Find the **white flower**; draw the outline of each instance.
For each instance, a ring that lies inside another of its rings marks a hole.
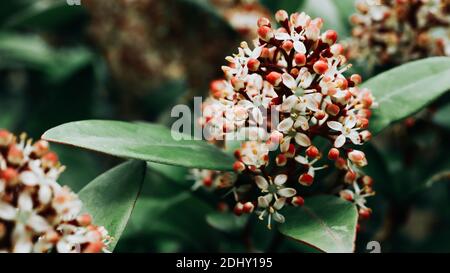
[[[263,220],[267,213],[268,217],[268,222],[267,226],[270,230],[271,228],[271,222],[272,218],[277,222],[282,223],[286,222],[284,216],[279,213],[278,211],[282,209],[284,207],[286,200],[285,198],[279,198],[275,201],[273,205],[269,204],[272,202],[273,198],[272,194],[268,194],[264,196],[260,196],[258,199],[258,206],[263,209],[265,209],[259,212],[258,212],[260,221],[261,220]]]
[[[300,122],[296,122],[290,117],[285,119],[278,125],[277,130],[287,135],[281,141],[281,147],[282,152],[286,152],[288,149],[292,138],[294,138],[297,144],[303,147],[307,147],[311,145],[311,141],[309,137],[305,133],[297,132],[294,128],[296,125],[303,128],[307,127],[307,120],[302,117],[297,120]]]
[[[315,176],[315,171],[320,170],[327,168],[327,166],[325,165],[320,167],[316,167],[312,166],[320,159],[318,158],[314,158],[314,159],[310,161],[308,157],[304,157],[304,156],[299,155],[295,157],[295,160],[299,163],[305,166],[307,166],[308,170],[306,173],[308,175],[312,178],[316,177]],[[302,178],[302,176],[299,177]]]
[[[245,78],[248,74],[249,69],[248,68],[248,63],[250,60],[259,58],[264,47],[264,46],[257,47],[252,50],[248,47],[247,43],[243,42],[238,50],[238,54],[236,54],[232,57],[227,57],[226,60],[233,64],[234,64],[234,68],[227,66],[223,67],[224,71],[231,76],[235,76],[241,79]]]
[[[268,156],[269,150],[267,144],[256,141],[248,141],[243,144],[241,150],[241,158],[243,163],[248,166],[253,166],[257,168],[267,164],[268,160]]]
[[[28,193],[24,192],[19,196],[16,208],[7,203],[0,201],[0,219],[8,221],[14,221],[15,225],[12,236],[13,246],[13,252],[18,253],[27,253],[31,252],[33,247],[32,238],[36,234],[42,234],[51,228],[50,224],[33,209],[33,201],[31,197]]]
[[[342,147],[345,143],[347,138],[351,140],[354,144],[361,144],[361,141],[358,132],[359,128],[354,128],[356,124],[356,118],[353,116],[349,116],[344,120],[344,124],[335,121],[331,121],[327,122],[328,127],[336,131],[341,132],[341,133],[336,139],[334,143],[334,147],[338,148]]]
[[[289,40],[293,42],[293,44],[294,48],[297,53],[305,54],[307,52],[306,48],[304,44],[301,40],[304,39],[303,35],[299,34],[294,30],[291,30],[291,34],[289,34],[285,32],[277,32],[275,35],[275,39],[282,41],[286,41]]]
[[[299,95],[303,95],[304,93],[304,89],[306,89],[310,87],[314,79],[314,76],[309,72],[307,68],[303,67],[300,71],[296,79],[295,79],[288,73],[286,73],[282,74],[283,84],[291,90],[294,94]]]
[[[277,199],[278,197],[279,196],[287,198],[292,197],[296,195],[296,190],[292,188],[287,188],[283,185],[287,182],[288,176],[283,174],[280,174],[275,177],[273,183],[272,181],[268,182],[263,176],[256,176],[255,178],[255,182],[259,188],[260,188],[263,193],[268,193],[272,195]]]
[[[352,200],[355,204],[361,208],[367,209],[366,205],[367,201],[366,198],[374,195],[374,193],[363,193],[363,191],[359,186],[357,182],[353,182],[353,191],[348,189],[346,190],[341,191],[341,196],[351,196],[350,200]]]

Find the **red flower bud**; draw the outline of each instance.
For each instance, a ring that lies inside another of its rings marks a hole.
[[[306,155],[311,158],[315,158],[314,159],[319,157],[320,155],[320,153],[316,146],[310,146],[306,151]]]
[[[282,78],[280,73],[276,72],[271,72],[266,76],[266,80],[274,86],[278,86],[281,82]]]
[[[314,71],[318,74],[323,74],[327,72],[328,68],[328,63],[324,61],[320,60],[316,62],[313,67]]]
[[[336,148],[332,148],[329,150],[328,157],[331,160],[337,160],[339,157],[340,153],[338,149]]]
[[[314,177],[307,173],[302,174],[299,178],[299,180],[298,180],[301,185],[306,186],[311,186],[313,184],[314,178]]]

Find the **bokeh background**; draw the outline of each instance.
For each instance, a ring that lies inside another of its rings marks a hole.
[[[142,120],[170,125],[170,107],[180,103],[190,104],[194,95],[207,97],[210,82],[220,77],[224,57],[232,53],[242,40],[250,41],[255,38],[256,20],[262,16],[270,17],[279,7],[291,11],[305,11],[314,16],[321,16],[326,20],[325,28],[332,28],[340,32],[340,40],[351,36],[350,16],[355,10],[353,0],[89,0],[81,0],[82,6],[70,5],[64,0],[2,0],[0,4],[0,128],[6,128],[16,133],[25,132],[36,139],[48,129],[65,122],[88,119]],[[357,243],[358,252],[367,252],[366,243],[375,239],[380,242],[383,252],[450,252],[450,157],[448,153],[450,145],[450,99],[447,95],[423,111],[379,135],[365,151],[370,161],[369,170],[375,179],[377,195],[369,201],[374,212],[372,218],[361,225]],[[204,190],[193,192],[189,189],[193,182],[186,179],[187,169],[150,164],[151,171],[130,222],[116,250],[120,252],[176,252],[180,251],[241,252],[247,251],[310,252],[314,250],[288,239],[283,239],[274,231],[269,231],[255,219],[237,218],[227,211],[219,196]],[[118,163],[117,159],[73,148],[53,145],[67,169],[59,181],[77,191],[98,175]],[[369,72],[361,65],[352,68],[366,77],[382,72],[383,68]]]

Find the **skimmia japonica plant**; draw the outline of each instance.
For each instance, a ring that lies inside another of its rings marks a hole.
[[[25,134],[18,138],[6,130],[0,130],[0,252],[39,253],[51,252],[68,253],[72,252],[95,253],[106,251],[110,240],[107,232],[103,227],[99,227],[92,224],[92,218],[89,214],[81,213],[82,203],[76,194],[69,189],[58,184],[57,179],[64,169],[55,153],[49,150],[49,144],[45,141],[41,140],[33,144],[31,140],[27,140]]]
[[[201,172],[197,184],[202,183],[207,186],[231,187],[237,203],[234,209],[235,214],[251,213],[256,209],[260,219],[266,218],[270,229],[272,220],[282,223],[286,220],[280,212],[286,204],[300,206],[304,205],[303,190],[314,183],[316,173],[328,166],[317,164],[321,157],[327,157],[342,174],[341,196],[348,201],[355,202],[360,209],[360,215],[367,217],[370,213],[365,198],[374,194],[372,187],[372,178],[366,175],[362,168],[367,165],[365,154],[357,148],[370,139],[372,134],[368,130],[371,109],[377,105],[370,90],[358,86],[362,80],[360,75],[355,74],[346,76],[345,73],[350,66],[343,54],[343,46],[337,42],[338,34],[333,30],[322,31],[323,21],[320,17],[313,19],[305,13],[295,13],[290,16],[283,9],[276,13],[277,26],[273,26],[267,18],[261,18],[258,22],[258,39],[252,47],[243,41],[237,53],[226,58],[230,65],[222,67],[226,79],[214,81],[211,85],[211,96],[204,105],[202,123],[204,127],[211,128],[213,142],[226,144],[229,137],[234,137],[234,133],[246,133],[254,139],[242,143],[241,148],[235,151],[236,162],[233,167],[238,176],[213,172]],[[323,138],[331,143],[331,148],[319,147],[312,144],[316,138]],[[275,128],[272,121],[279,117],[279,123]]]
[[[132,91],[142,92],[138,100],[119,99],[121,105],[114,109],[112,101],[101,105],[104,115],[117,111],[122,119],[159,120],[161,124],[104,120],[88,120],[66,123],[46,131],[41,140],[33,144],[6,131],[0,132],[0,252],[90,252],[113,251],[123,232],[125,243],[118,246],[133,248],[145,240],[145,249],[169,251],[188,250],[222,250],[274,251],[272,246],[285,248],[276,239],[285,236],[324,252],[355,252],[356,231],[361,227],[358,239],[363,241],[372,223],[385,216],[376,203],[390,198],[400,191],[394,205],[414,199],[412,182],[406,185],[395,183],[391,171],[394,158],[386,157],[380,147],[394,141],[379,134],[388,127],[419,112],[450,89],[450,57],[430,57],[448,54],[448,1],[331,1],[358,7],[357,14],[352,17],[353,37],[328,14],[320,18],[311,18],[308,14],[322,14],[310,9],[320,1],[312,0],[302,8],[294,7],[293,1],[187,1],[178,7],[179,0],[161,1],[122,1],[114,6],[107,1],[87,1],[98,46],[106,49],[109,75],[119,83],[112,89],[125,87],[119,98],[128,98]],[[65,178],[74,166],[82,174],[94,165],[110,166],[114,161],[83,165],[77,157],[65,173],[55,153],[49,151],[47,141],[68,144],[128,160],[95,178],[76,193],[56,182],[76,188]],[[207,91],[207,83],[212,80],[206,100],[193,98],[194,107],[182,104],[183,99],[194,97],[191,89]],[[181,76],[186,78],[186,86],[164,85],[164,93],[151,87]],[[246,26],[241,45],[227,34],[234,29],[236,35],[244,30],[235,24],[235,19]],[[282,10],[270,15],[264,6],[258,14],[268,17],[255,20],[255,6],[263,5],[273,11],[283,8],[293,13]],[[381,66],[379,75],[363,81],[360,75],[368,75],[372,65]],[[275,238],[268,247],[260,245],[259,235]],[[112,48],[105,44],[108,36],[120,38]],[[215,2],[216,12],[205,12],[206,2]],[[171,110],[172,124],[164,115],[162,109]],[[227,44],[234,44],[238,49],[226,52]],[[361,70],[350,62],[366,62]],[[151,116],[142,116],[147,107],[154,111]],[[198,31],[204,25],[218,31]],[[58,58],[44,71],[53,71]],[[183,22],[194,13],[197,20]],[[361,222],[372,214],[376,214],[370,221]],[[353,11],[346,9],[345,21]],[[428,152],[423,157],[434,163]],[[214,17],[216,24],[204,24]],[[202,12],[189,13],[197,8]],[[60,123],[60,119],[46,125]]]
[[[435,56],[450,56],[450,0],[381,0],[374,4],[366,0],[357,0],[356,5],[358,12],[351,17],[351,22],[354,26],[352,32],[353,38],[348,47],[350,57],[374,65],[398,65],[412,60]]]

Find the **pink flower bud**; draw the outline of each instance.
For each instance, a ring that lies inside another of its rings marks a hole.
[[[271,72],[266,76],[266,80],[274,86],[278,86],[281,83],[282,79],[281,74],[277,72]]]
[[[313,67],[314,71],[318,74],[325,74],[328,70],[328,63],[324,61],[320,60],[316,62]]]
[[[280,10],[276,12],[275,17],[276,21],[280,23],[282,23],[288,20],[289,18],[289,17],[288,13],[284,10]]]
[[[266,42],[271,40],[274,36],[273,30],[270,27],[266,26],[262,26],[258,28],[258,34],[261,40],[266,41]]]

